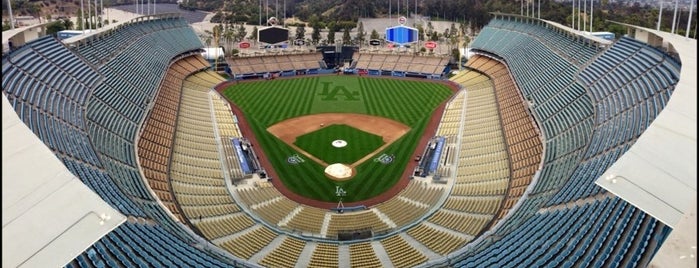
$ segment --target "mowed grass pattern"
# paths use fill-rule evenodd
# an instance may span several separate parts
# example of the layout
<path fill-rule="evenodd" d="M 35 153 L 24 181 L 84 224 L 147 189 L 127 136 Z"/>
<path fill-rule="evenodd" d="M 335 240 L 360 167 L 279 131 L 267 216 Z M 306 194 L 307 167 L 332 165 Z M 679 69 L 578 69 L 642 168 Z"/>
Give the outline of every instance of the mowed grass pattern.
<path fill-rule="evenodd" d="M 423 81 L 351 76 L 321 76 L 240 83 L 226 89 L 223 94 L 241 108 L 259 142 L 280 178 L 272 178 L 281 180 L 290 190 L 298 194 L 321 201 L 336 202 L 335 187 L 340 186 L 348 193 L 342 200 L 346 202 L 361 201 L 378 195 L 386 191 L 397 182 L 409 162 L 431 116 L 437 106 L 451 96 L 451 91 L 446 85 Z M 411 130 L 378 154 L 395 155 L 394 162 L 387 164 L 369 160 L 356 167 L 357 175 L 349 181 L 338 182 L 325 178 L 324 167 L 302 156 L 306 161 L 297 165 L 287 163 L 288 156 L 301 154 L 267 131 L 266 128 L 280 121 L 298 116 L 326 112 L 338 112 L 368 114 L 393 119 L 411 127 Z"/>
<path fill-rule="evenodd" d="M 351 164 L 377 149 L 384 144 L 383 137 L 365 132 L 356 128 L 342 124 L 333 124 L 322 128 L 318 130 L 298 137 L 294 143 L 295 145 L 328 164 L 338 163 Z M 346 147 L 337 148 L 332 145 L 333 140 L 343 140 L 347 142 Z"/>

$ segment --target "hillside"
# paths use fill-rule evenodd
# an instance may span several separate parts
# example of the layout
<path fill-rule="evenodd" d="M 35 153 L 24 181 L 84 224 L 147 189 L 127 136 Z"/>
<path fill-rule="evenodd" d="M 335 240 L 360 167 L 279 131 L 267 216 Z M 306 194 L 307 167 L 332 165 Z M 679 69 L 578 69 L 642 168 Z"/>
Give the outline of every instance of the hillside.
<path fill-rule="evenodd" d="M 236 0 L 229 1 L 218 0 L 187 0 L 182 5 L 182 9 L 201 10 L 215 13 L 211 22 L 223 22 L 257 24 L 269 17 L 288 18 L 293 17 L 311 24 L 321 22 L 320 26 L 326 26 L 332 22 L 355 22 L 360 18 L 385 18 L 417 13 L 431 21 L 456 21 L 470 24 L 473 30 L 479 29 L 489 21 L 489 12 L 496 12 L 533 15 L 535 7 L 525 8 L 517 1 L 505 0 L 422 0 L 418 1 L 360 0 Z M 618 1 L 603 1 L 595 6 L 593 29 L 617 32 L 618 28 L 606 20 L 618 21 L 655 29 L 658 14 L 657 6 L 653 5 Z M 66 16 L 77 16 L 81 1 L 77 0 L 60 1 L 56 0 L 14 0 L 12 8 L 15 16 L 30 16 L 38 18 L 56 18 Z M 570 3 L 551 0 L 541 0 L 540 17 L 566 25 L 570 25 L 572 18 Z M 665 8 L 662 15 L 664 30 L 670 30 L 673 16 L 673 9 Z M 680 25 L 687 25 L 688 9 L 682 9 L 678 15 Z M 115 0 L 103 4 L 111 6 L 134 3 L 131 1 Z M 6 24 L 8 13 L 3 7 L 3 25 Z M 177 3 L 177 0 L 158 0 L 158 3 Z M 681 26 L 677 33 L 683 35 L 685 30 Z M 696 22 L 693 22 L 691 31 L 696 32 Z M 580 16 L 586 16 L 583 10 Z M 538 17 L 539 7 L 536 7 Z M 696 15 L 692 19 L 696 21 Z"/>

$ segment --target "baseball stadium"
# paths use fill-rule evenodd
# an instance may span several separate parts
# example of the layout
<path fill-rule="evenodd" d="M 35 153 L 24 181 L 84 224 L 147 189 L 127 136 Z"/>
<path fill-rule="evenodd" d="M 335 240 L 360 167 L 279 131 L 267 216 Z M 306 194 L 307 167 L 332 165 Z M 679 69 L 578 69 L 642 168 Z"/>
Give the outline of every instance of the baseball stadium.
<path fill-rule="evenodd" d="M 336 46 L 307 50 L 281 49 L 225 59 L 225 69 L 203 55 L 205 45 L 182 13 L 145 14 L 88 33 L 65 38 L 46 33 L 45 23 L 4 32 L 2 61 L 3 161 L 3 267 L 619 267 L 696 267 L 696 39 L 619 22 L 627 33 L 610 41 L 561 24 L 531 16 L 491 12 L 489 21 L 468 46 L 473 55 L 462 63 L 450 64 L 449 55 L 412 53 L 397 46 L 391 50 Z M 383 25 L 388 33 L 403 26 Z"/>

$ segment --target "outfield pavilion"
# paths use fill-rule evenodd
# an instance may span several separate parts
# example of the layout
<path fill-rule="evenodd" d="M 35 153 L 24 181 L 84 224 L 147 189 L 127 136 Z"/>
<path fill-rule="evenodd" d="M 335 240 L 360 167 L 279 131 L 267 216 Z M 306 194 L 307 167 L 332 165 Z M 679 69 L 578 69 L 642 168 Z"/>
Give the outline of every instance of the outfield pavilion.
<path fill-rule="evenodd" d="M 466 146 L 470 132 L 458 126 L 471 123 L 465 115 L 471 108 L 494 117 L 509 113 L 505 110 L 492 112 L 496 101 L 510 100 L 497 105 L 527 110 L 518 94 L 532 97 L 534 118 L 517 118 L 518 122 L 534 121 L 542 129 L 545 151 L 537 170 L 565 173 L 584 165 L 593 175 L 557 182 L 536 171 L 519 195 L 524 199 L 510 199 L 509 212 L 491 211 L 492 215 L 504 220 L 485 236 L 445 235 L 456 239 L 430 242 L 427 234 L 441 233 L 452 234 L 464 227 L 451 225 L 439 215 L 423 223 L 405 223 L 408 232 L 384 237 L 379 246 L 371 242 L 340 246 L 318 242 L 313 246 L 268 224 L 307 209 L 285 202 L 287 215 L 274 215 L 280 211 L 260 212 L 261 218 L 246 219 L 240 209 L 280 199 L 271 188 L 238 189 L 227 196 L 228 179 L 215 181 L 205 188 L 191 187 L 189 166 L 210 172 L 215 179 L 237 176 L 234 164 L 219 161 L 220 155 L 190 150 L 197 146 L 215 148 L 221 135 L 238 135 L 235 125 L 227 121 L 225 104 L 209 90 L 224 80 L 210 72 L 195 52 L 201 45 L 176 15 L 141 18 L 112 32 L 103 32 L 100 38 L 76 40 L 71 47 L 47 37 L 30 43 L 4 58 L 3 71 L 3 145 L 3 163 L 10 167 L 3 174 L 4 246 L 36 236 L 21 247 L 3 247 L 3 260 L 10 266 L 37 264 L 89 267 L 136 264 L 151 265 L 274 265 L 283 256 L 309 254 L 305 264 L 329 265 L 324 256 L 336 256 L 340 265 L 363 264 L 460 265 L 497 263 L 503 255 L 501 246 L 525 243 L 547 234 L 524 228 L 528 220 L 540 227 L 554 227 L 553 216 L 572 227 L 591 223 L 575 221 L 574 215 L 621 215 L 624 226 L 599 218 L 607 233 L 566 233 L 576 244 L 540 243 L 530 251 L 543 250 L 539 259 L 522 254 L 509 257 L 513 264 L 545 260 L 547 265 L 593 261 L 602 264 L 648 264 L 668 233 L 667 244 L 685 223 L 696 228 L 696 219 L 681 220 L 691 213 L 691 199 L 696 199 L 695 166 L 696 123 L 695 78 L 696 60 L 684 53 L 696 47 L 696 41 L 629 25 L 629 36 L 603 49 L 593 48 L 582 37 L 538 21 L 505 14 L 493 20 L 474 43 L 483 52 L 469 64 L 470 71 L 452 79 L 466 88 L 449 106 L 457 121 L 440 129 L 442 134 L 454 136 L 454 147 Z M 536 91 L 542 77 L 526 72 L 527 54 L 499 41 L 506 37 L 532 45 L 568 75 L 552 82 L 568 83 L 559 95 Z M 150 68 L 164 71 L 155 73 L 144 67 L 127 66 L 128 59 L 139 58 L 135 48 L 145 48 L 149 41 L 162 48 Z M 202 221 L 193 216 L 206 209 L 198 195 L 202 190 L 226 201 L 214 204 L 218 212 L 210 212 L 211 220 Z M 514 142 L 519 138 L 502 123 L 500 153 L 513 164 Z M 600 142 L 601 133 L 612 133 L 614 120 L 635 126 L 632 132 L 617 134 L 628 140 Z M 554 114 L 581 113 L 578 125 L 589 130 L 569 129 Z M 209 120 L 176 115 L 167 107 L 178 99 L 191 114 L 208 115 Z M 421 202 L 437 206 L 455 192 L 426 187 L 436 194 Z M 615 89 L 613 83 L 639 85 L 647 96 Z M 165 154 L 183 160 L 196 154 L 196 162 L 162 164 L 160 157 Z M 574 147 L 558 150 L 556 140 L 570 137 L 583 140 Z M 131 72 L 149 85 L 140 91 L 122 74 Z M 148 126 L 176 122 L 178 128 L 169 132 L 149 131 Z M 259 234 L 275 244 L 275 249 L 256 244 L 246 237 Z M 170 187 L 182 187 L 172 193 L 163 184 L 162 173 L 174 174 Z M 394 257 L 418 248 L 424 258 L 409 259 Z M 570 104 L 577 110 L 565 110 L 565 102 L 592 97 L 596 102 Z M 203 144 L 192 144 L 185 136 L 198 135 L 212 138 Z M 162 44 L 157 41 L 180 33 L 185 37 L 174 44 Z M 43 170 L 30 169 L 29 161 L 36 159 L 47 165 Z M 70 82 L 36 65 L 40 62 L 66 76 Z M 620 240 L 594 244 L 611 231 Z M 204 231 L 204 237 L 185 229 L 184 221 Z M 587 53 L 587 61 L 572 62 L 565 59 L 579 59 L 571 53 Z M 680 251 L 671 253 L 667 261 L 681 262 Z M 173 256 L 164 256 L 156 249 L 165 243 L 174 245 L 162 249 Z M 680 55 L 681 68 L 672 67 L 676 60 L 667 53 Z M 682 187 L 657 187 L 651 183 L 659 181 Z M 562 42 L 568 50 L 556 50 L 550 42 Z M 552 156 L 560 152 L 576 156 L 561 160 Z M 583 149 L 594 143 L 596 150 L 585 157 Z M 239 248 L 265 249 L 267 256 Z M 644 114 L 638 107 L 652 107 L 655 114 Z M 649 193 L 661 201 L 656 203 L 638 193 Z M 629 180 L 643 190 L 622 187 Z M 130 46 L 120 48 L 116 38 L 123 38 Z M 149 246 L 136 246 L 135 238 L 146 240 Z M 648 54 L 644 63 L 629 56 Z M 415 200 L 422 194 L 412 192 L 403 197 Z M 593 118 L 592 106 L 606 114 Z M 460 171 L 457 165 L 442 167 L 453 170 L 455 178 Z M 189 198 L 190 204 L 177 206 L 175 201 Z M 656 174 L 653 181 L 645 181 L 643 174 Z M 605 75 L 603 67 L 620 71 Z M 50 229 L 42 225 L 44 219 L 51 219 Z M 598 252 L 584 250 L 592 245 L 598 247 Z M 551 39 L 528 37 L 547 34 Z M 244 230 L 247 236 L 229 233 Z M 209 225 L 236 226 L 222 229 Z M 229 201 L 248 200 L 240 205 Z M 310 211 L 309 218 L 321 217 Z M 108 202 L 100 204 L 97 195 Z M 140 31 L 148 37 L 137 38 Z M 388 260 L 379 256 L 383 250 Z"/>

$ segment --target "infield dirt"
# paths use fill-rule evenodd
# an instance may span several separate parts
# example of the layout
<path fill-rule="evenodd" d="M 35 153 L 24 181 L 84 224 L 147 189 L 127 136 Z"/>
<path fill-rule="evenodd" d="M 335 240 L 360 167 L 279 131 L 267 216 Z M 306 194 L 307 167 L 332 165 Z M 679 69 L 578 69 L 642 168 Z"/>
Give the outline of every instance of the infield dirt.
<path fill-rule="evenodd" d="M 410 130 L 410 127 L 396 121 L 387 118 L 363 114 L 343 113 L 321 113 L 291 118 L 277 123 L 267 128 L 268 131 L 302 154 L 320 164 L 326 166 L 333 163 L 326 163 L 294 145 L 296 138 L 303 135 L 334 124 L 344 124 L 372 134 L 383 137 L 384 144 L 376 150 L 350 165 L 353 168 L 370 158 L 387 147 Z"/>

